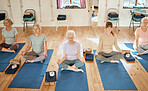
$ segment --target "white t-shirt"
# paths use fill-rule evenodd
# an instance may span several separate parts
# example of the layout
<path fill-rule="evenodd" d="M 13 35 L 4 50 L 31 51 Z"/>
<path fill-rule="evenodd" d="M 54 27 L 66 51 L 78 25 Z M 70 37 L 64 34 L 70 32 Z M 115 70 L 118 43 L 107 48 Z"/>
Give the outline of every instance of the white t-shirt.
<path fill-rule="evenodd" d="M 62 49 L 65 50 L 66 56 L 67 54 L 67 59 L 65 60 L 73 60 L 78 59 L 77 54 L 79 49 L 80 50 L 81 49 L 80 44 L 77 42 L 74 43 L 76 44 L 71 45 L 67 42 L 66 41 L 63 45 Z"/>

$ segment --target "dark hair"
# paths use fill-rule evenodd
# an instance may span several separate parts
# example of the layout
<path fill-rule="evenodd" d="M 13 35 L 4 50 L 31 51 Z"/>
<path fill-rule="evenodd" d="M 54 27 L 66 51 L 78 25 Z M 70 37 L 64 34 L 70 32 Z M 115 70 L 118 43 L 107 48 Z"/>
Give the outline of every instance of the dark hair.
<path fill-rule="evenodd" d="M 113 26 L 112 22 L 106 22 L 106 28 L 111 27 L 112 29 Z M 111 30 L 111 33 L 114 37 L 114 34 Z"/>

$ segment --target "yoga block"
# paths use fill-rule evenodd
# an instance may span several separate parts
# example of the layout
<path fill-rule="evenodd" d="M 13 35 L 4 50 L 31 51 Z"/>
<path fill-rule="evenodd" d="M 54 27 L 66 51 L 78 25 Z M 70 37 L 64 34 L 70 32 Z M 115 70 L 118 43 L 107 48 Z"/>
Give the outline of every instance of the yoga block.
<path fill-rule="evenodd" d="M 85 56 L 85 60 L 88 61 L 93 61 L 94 59 L 94 55 L 92 54 L 86 54 Z"/>
<path fill-rule="evenodd" d="M 56 71 L 48 71 L 47 73 L 46 71 L 45 81 L 44 85 L 54 85 L 54 84 L 56 80 Z"/>
<path fill-rule="evenodd" d="M 46 71 L 45 82 L 55 82 L 56 80 L 56 71 L 48 71 L 47 73 Z"/>
<path fill-rule="evenodd" d="M 124 58 L 128 61 L 135 61 L 135 59 L 130 53 L 126 53 L 125 55 L 124 53 Z"/>
<path fill-rule="evenodd" d="M 84 49 L 83 50 L 83 56 L 86 56 L 86 54 L 91 54 L 92 53 L 92 49 L 90 48 L 86 48 Z"/>
<path fill-rule="evenodd" d="M 6 71 L 5 70 L 5 74 L 14 74 L 17 70 L 19 67 L 18 63 L 17 65 L 16 63 L 17 67 L 13 69 L 12 66 L 14 64 L 10 64 Z"/>

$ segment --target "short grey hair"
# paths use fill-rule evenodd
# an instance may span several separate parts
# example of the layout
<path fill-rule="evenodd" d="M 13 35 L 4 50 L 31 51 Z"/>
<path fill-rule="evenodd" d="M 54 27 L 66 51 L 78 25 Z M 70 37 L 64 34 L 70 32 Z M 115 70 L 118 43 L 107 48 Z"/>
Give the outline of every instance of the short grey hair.
<path fill-rule="evenodd" d="M 147 20 L 148 22 L 148 17 L 143 17 L 145 18 L 142 18 L 141 22 L 144 22 L 142 21 Z"/>
<path fill-rule="evenodd" d="M 33 27 L 34 29 L 35 26 L 39 28 L 41 33 L 42 30 L 39 24 L 34 24 Z"/>
<path fill-rule="evenodd" d="M 68 34 L 73 34 L 74 38 L 76 36 L 74 31 L 72 30 L 68 30 L 66 33 L 66 37 L 68 37 Z"/>

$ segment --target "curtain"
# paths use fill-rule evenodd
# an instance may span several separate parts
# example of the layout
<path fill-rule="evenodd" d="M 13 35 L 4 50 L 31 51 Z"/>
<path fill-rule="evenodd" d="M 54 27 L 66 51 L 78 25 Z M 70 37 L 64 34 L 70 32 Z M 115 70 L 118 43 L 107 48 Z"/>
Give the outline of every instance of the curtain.
<path fill-rule="evenodd" d="M 82 8 L 86 8 L 86 5 L 85 0 L 80 0 L 81 9 Z M 64 0 L 57 0 L 57 8 L 62 8 L 62 1 Z"/>
<path fill-rule="evenodd" d="M 81 9 L 82 8 L 86 8 L 85 0 L 80 0 Z"/>
<path fill-rule="evenodd" d="M 62 0 L 57 0 L 57 8 L 62 8 Z"/>

